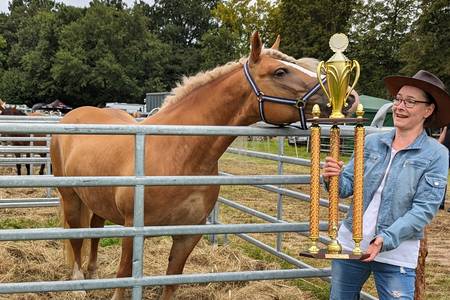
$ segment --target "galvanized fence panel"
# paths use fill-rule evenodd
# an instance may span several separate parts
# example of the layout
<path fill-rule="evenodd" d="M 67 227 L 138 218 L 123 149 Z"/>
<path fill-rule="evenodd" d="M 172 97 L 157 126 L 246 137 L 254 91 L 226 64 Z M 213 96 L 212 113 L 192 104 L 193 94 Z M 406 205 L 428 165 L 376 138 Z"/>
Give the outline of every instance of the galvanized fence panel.
<path fill-rule="evenodd" d="M 221 281 L 258 280 L 303 277 L 329 277 L 329 269 L 316 269 L 280 251 L 282 239 L 281 233 L 288 231 L 298 232 L 306 235 L 309 228 L 308 223 L 288 223 L 282 220 L 282 200 L 283 194 L 304 201 L 310 200 L 308 195 L 286 189 L 281 185 L 309 183 L 309 175 L 282 175 L 283 163 L 292 163 L 302 165 L 311 165 L 307 160 L 285 157 L 282 152 L 276 155 L 231 148 L 229 152 L 278 161 L 278 175 L 250 176 L 145 176 L 143 168 L 144 154 L 144 138 L 146 134 L 161 135 L 188 135 L 267 136 L 308 136 L 310 131 L 301 131 L 295 128 L 262 128 L 219 126 L 182 126 L 160 125 L 135 126 L 131 125 L 106 125 L 18 124 L 0 124 L 0 132 L 18 133 L 101 134 L 136 134 L 136 176 L 117 177 L 113 176 L 103 177 L 70 177 L 32 176 L 17 178 L 17 176 L 0 176 L 0 187 L 77 186 L 122 185 L 135 186 L 135 222 L 133 227 L 110 226 L 100 229 L 42 229 L 0 230 L 0 240 L 55 239 L 105 237 L 120 237 L 129 236 L 134 238 L 133 269 L 132 273 L 133 277 L 109 280 L 33 283 L 18 283 L 0 284 L 0 293 L 31 292 L 44 291 L 38 289 L 47 288 L 51 290 L 70 290 L 121 287 L 133 287 L 133 299 L 142 299 L 142 286 L 181 283 L 205 282 L 205 277 L 212 282 Z M 285 270 L 269 271 L 261 273 L 247 272 L 240 272 L 208 274 L 161 276 L 161 281 L 158 276 L 145 277 L 142 271 L 143 240 L 145 235 L 175 235 L 177 234 L 234 234 L 271 253 L 301 268 L 310 268 L 306 270 L 297 270 L 291 273 Z M 256 185 L 261 188 L 279 194 L 276 218 L 253 210 L 221 197 L 220 202 L 262 218 L 270 224 L 244 224 L 152 227 L 143 225 L 143 189 L 145 185 L 208 185 L 206 184 L 227 185 Z M 247 235 L 253 232 L 270 232 L 279 233 L 275 249 Z M 57 205 L 57 199 L 40 199 L 36 201 L 23 199 L 22 206 Z M 353 128 L 340 128 L 343 135 L 353 134 Z M 14 201 L 0 200 L 0 207 L 7 207 Z M 218 223 L 216 209 L 211 219 L 212 223 Z M 377 299 L 364 293 L 362 299 Z M 321 222 L 321 230 L 326 230 L 327 222 Z M 327 199 L 321 199 L 321 205 L 328 205 Z M 325 125 L 323 131 L 326 135 L 329 130 Z M 326 243 L 328 239 L 322 236 L 321 241 Z M 347 210 L 347 206 L 341 206 L 340 210 Z M 380 130 L 369 129 L 368 133 Z"/>

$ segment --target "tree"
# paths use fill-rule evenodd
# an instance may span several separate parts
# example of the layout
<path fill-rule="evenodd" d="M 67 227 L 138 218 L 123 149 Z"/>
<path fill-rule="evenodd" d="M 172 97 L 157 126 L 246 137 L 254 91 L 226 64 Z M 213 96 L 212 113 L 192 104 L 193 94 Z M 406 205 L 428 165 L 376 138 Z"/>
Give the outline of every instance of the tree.
<path fill-rule="evenodd" d="M 211 22 L 211 15 L 210 11 L 215 7 L 217 0 L 212 1 L 206 0 L 156 0 L 154 4 L 151 8 L 149 18 L 151 31 L 157 35 L 161 40 L 171 45 L 189 46 L 188 47 L 198 44 L 203 34 L 207 32 L 210 28 Z"/>
<path fill-rule="evenodd" d="M 56 54 L 55 62 L 51 70 L 52 77 L 61 92 L 60 97 L 66 99 L 68 103 L 75 106 L 84 105 L 97 105 L 102 103 L 114 101 L 129 102 L 141 102 L 147 91 L 158 91 L 168 89 L 162 78 L 164 71 L 163 65 L 168 61 L 168 46 L 163 44 L 153 35 L 148 32 L 146 20 L 138 11 L 117 9 L 116 7 L 94 0 L 84 16 L 64 27 L 60 36 L 60 46 Z"/>
<path fill-rule="evenodd" d="M 254 1 L 248 0 L 230 0 L 220 2 L 212 12 L 213 15 L 218 26 L 223 30 L 216 32 L 223 35 L 226 31 L 228 39 L 232 38 L 234 40 L 235 48 L 238 56 L 248 55 L 248 47 L 251 34 L 257 30 L 266 42 L 269 36 L 273 37 L 275 35 L 269 33 L 269 16 L 271 15 L 274 7 L 270 0 L 258 0 Z"/>
<path fill-rule="evenodd" d="M 201 42 L 201 60 L 202 62 L 200 66 L 202 70 L 206 70 L 211 69 L 217 66 L 222 65 L 230 61 L 235 60 L 239 57 L 239 51 L 237 46 L 236 48 L 236 41 L 240 39 L 236 34 L 228 30 L 224 27 L 220 27 L 222 28 L 212 29 L 203 35 Z"/>
<path fill-rule="evenodd" d="M 414 74 L 420 69 L 425 69 L 437 75 L 446 85 L 448 89 L 450 86 L 450 65 L 449 61 L 450 53 L 450 7 L 447 0 L 437 0 L 433 1 L 423 1 L 421 8 L 423 12 L 413 26 L 413 29 L 406 38 L 406 42 L 400 46 L 400 61 L 404 64 L 400 71 L 400 73 L 410 76 Z"/>
<path fill-rule="evenodd" d="M 55 15 L 45 9 L 34 12 L 32 15 L 22 20 L 18 29 L 15 34 L 17 42 L 12 45 L 8 55 L 7 66 L 8 69 L 16 69 L 15 74 L 20 71 L 23 76 L 23 80 L 27 82 L 26 86 L 32 91 L 32 95 L 26 101 L 27 104 L 46 101 L 51 98 L 54 91 L 53 81 L 50 75 L 50 70 L 54 54 L 57 47 L 56 24 L 56 20 Z M 28 91 L 23 95 L 18 98 L 23 100 L 25 95 L 30 95 Z M 6 99 L 10 102 L 14 102 L 19 99 Z"/>
<path fill-rule="evenodd" d="M 163 82 L 173 87 L 177 81 L 179 81 L 183 75 L 191 75 L 197 73 L 200 69 L 201 62 L 200 43 L 202 37 L 212 26 L 211 11 L 215 6 L 217 1 L 201 0 L 156 0 L 148 12 L 150 30 L 162 41 L 170 47 L 169 52 L 169 60 L 165 67 Z M 141 9 L 146 10 L 144 6 L 141 5 Z"/>
<path fill-rule="evenodd" d="M 349 20 L 354 10 L 357 0 L 337 0 L 322 0 L 318 1 L 300 0 L 281 0 L 277 9 L 272 13 L 270 24 L 273 32 L 278 32 L 281 36 L 282 41 L 281 48 L 284 52 L 298 58 L 308 56 L 326 60 L 333 54 L 329 48 L 329 40 L 332 35 L 339 32 L 346 33 L 350 30 L 350 24 Z"/>
<path fill-rule="evenodd" d="M 361 65 L 361 76 L 358 85 L 358 92 L 384 98 L 389 96 L 384 86 L 382 79 L 388 75 L 397 74 L 401 68 L 401 64 L 399 55 L 400 47 L 404 43 L 406 35 L 411 29 L 411 25 L 418 16 L 419 1 L 415 0 L 407 0 L 383 1 L 369 0 L 366 4 L 361 3 L 355 13 L 352 19 L 352 28 L 349 34 L 350 38 L 350 44 L 348 56 L 359 61 Z"/>
<path fill-rule="evenodd" d="M 5 69 L 6 65 L 7 55 L 7 50 L 6 52 L 7 44 L 6 40 L 0 33 L 0 70 L 3 69 Z"/>

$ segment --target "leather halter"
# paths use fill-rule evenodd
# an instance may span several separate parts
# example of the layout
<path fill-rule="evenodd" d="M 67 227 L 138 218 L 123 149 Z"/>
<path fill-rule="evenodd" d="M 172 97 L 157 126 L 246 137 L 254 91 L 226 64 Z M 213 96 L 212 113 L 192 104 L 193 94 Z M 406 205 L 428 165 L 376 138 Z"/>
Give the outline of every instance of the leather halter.
<path fill-rule="evenodd" d="M 259 105 L 259 111 L 261 119 L 265 122 L 269 124 L 280 126 L 286 126 L 291 123 L 275 123 L 267 121 L 264 112 L 264 105 L 265 101 L 274 103 L 287 105 L 296 107 L 298 110 L 300 118 L 300 129 L 307 129 L 305 113 L 304 112 L 304 107 L 309 98 L 317 92 L 320 88 L 320 83 L 318 83 L 309 90 L 301 97 L 297 99 L 286 98 L 266 95 L 259 89 L 251 75 L 249 69 L 249 62 L 247 61 L 244 65 L 244 72 L 245 76 L 258 99 Z M 321 80 L 324 85 L 326 81 L 326 76 Z"/>

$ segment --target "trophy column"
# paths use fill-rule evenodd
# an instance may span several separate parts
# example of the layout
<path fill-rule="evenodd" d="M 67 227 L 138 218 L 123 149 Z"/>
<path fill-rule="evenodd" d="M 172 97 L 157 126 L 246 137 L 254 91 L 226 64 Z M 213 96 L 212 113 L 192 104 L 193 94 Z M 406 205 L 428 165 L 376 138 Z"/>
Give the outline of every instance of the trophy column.
<path fill-rule="evenodd" d="M 339 203 L 339 176 L 333 176 L 330 178 L 329 189 L 329 217 L 328 234 L 332 242 L 327 246 L 328 253 L 332 254 L 336 254 L 340 253 L 342 249 L 337 240 L 337 234 L 339 218 L 339 209 L 338 211 Z M 337 162 L 341 159 L 339 157 L 340 151 L 340 128 L 336 125 L 332 125 L 330 132 L 330 156 L 334 158 Z"/>
<path fill-rule="evenodd" d="M 320 192 L 320 140 L 321 130 L 319 124 L 313 124 L 311 127 L 311 134 L 310 138 L 311 150 L 311 167 L 310 171 L 311 179 L 311 185 L 310 192 L 311 196 L 310 211 L 310 237 L 311 245 L 309 249 L 308 248 L 309 253 L 316 254 L 320 251 L 317 244 L 319 236 L 319 224 Z"/>
<path fill-rule="evenodd" d="M 364 147 L 365 129 L 363 125 L 357 124 L 355 128 L 354 141 L 354 184 L 353 207 L 353 239 L 355 243 L 355 246 L 353 250 L 353 255 L 361 255 L 362 251 L 360 245 L 360 243 L 363 237 L 363 224 L 362 220 L 363 214 L 363 190 L 364 184 L 363 180 L 364 168 Z M 359 107 L 357 112 L 358 118 L 362 118 L 363 110 L 362 112 L 362 107 Z"/>

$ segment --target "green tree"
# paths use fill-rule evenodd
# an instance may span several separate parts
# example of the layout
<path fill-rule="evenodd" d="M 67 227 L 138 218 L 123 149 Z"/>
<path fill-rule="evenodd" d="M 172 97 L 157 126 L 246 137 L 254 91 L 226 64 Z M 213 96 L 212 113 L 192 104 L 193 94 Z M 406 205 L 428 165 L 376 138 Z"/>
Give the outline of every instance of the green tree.
<path fill-rule="evenodd" d="M 338 32 L 347 33 L 350 28 L 350 24 L 349 19 L 353 12 L 358 0 L 319 0 L 315 1 L 305 0 L 281 0 L 277 9 L 272 12 L 270 20 L 270 26 L 273 32 L 278 32 L 281 36 L 282 41 L 281 46 L 281 50 L 297 58 L 308 56 L 320 59 L 328 59 L 332 53 L 328 45 L 329 39 L 333 34 Z"/>
<path fill-rule="evenodd" d="M 432 1 L 423 1 L 421 8 L 423 12 L 413 26 L 413 30 L 409 34 L 405 43 L 400 46 L 400 60 L 403 64 L 400 73 L 410 76 L 414 74 L 420 69 L 424 69 L 434 73 L 446 84 L 447 88 L 450 88 L 450 7 L 448 1 L 444 0 L 436 0 Z"/>
<path fill-rule="evenodd" d="M 0 98 L 8 103 L 14 104 L 14 103 L 18 104 L 25 103 L 31 105 L 30 99 L 34 98 L 33 97 L 33 92 L 31 87 L 29 83 L 26 79 L 26 74 L 20 70 L 15 68 L 14 68 L 3 71 L 0 77 Z"/>
<path fill-rule="evenodd" d="M 270 36 L 274 41 L 277 35 L 269 33 L 269 17 L 272 13 L 275 7 L 270 0 L 258 0 L 254 1 L 248 0 L 227 0 L 219 3 L 212 13 L 218 25 L 222 30 L 217 32 L 217 36 L 226 35 L 226 39 L 233 39 L 235 46 L 235 51 L 239 56 L 248 55 L 248 47 L 251 34 L 255 31 L 258 31 L 264 40 L 268 41 Z"/>
<path fill-rule="evenodd" d="M 220 65 L 222 65 L 230 61 L 238 59 L 240 54 L 235 42 L 239 40 L 239 36 L 223 27 L 219 28 L 212 29 L 203 35 L 201 42 L 201 61 L 202 61 L 200 66 L 202 70 L 208 70 Z"/>
<path fill-rule="evenodd" d="M 8 67 L 20 69 L 27 83 L 27 85 L 33 93 L 32 97 L 26 100 L 26 104 L 32 104 L 36 102 L 42 102 L 46 101 L 52 97 L 54 90 L 53 80 L 50 75 L 50 70 L 55 51 L 57 47 L 57 42 L 55 20 L 55 15 L 47 11 L 42 10 L 22 22 L 17 32 L 17 42 L 11 48 L 8 58 Z"/>
<path fill-rule="evenodd" d="M 61 92 L 61 96 L 74 106 L 85 105 L 95 105 L 110 101 L 133 102 L 141 102 L 147 91 L 158 91 L 168 89 L 162 78 L 164 71 L 163 67 L 168 60 L 168 46 L 163 44 L 153 35 L 148 32 L 146 20 L 138 11 L 117 9 L 117 7 L 94 0 L 84 16 L 64 27 L 60 36 L 60 44 L 51 73 L 56 84 Z"/>
<path fill-rule="evenodd" d="M 171 45 L 190 46 L 198 44 L 203 34 L 207 32 L 210 28 L 211 22 L 211 15 L 210 11 L 215 7 L 217 0 L 156 0 L 151 8 L 149 17 L 150 19 L 150 29 L 163 41 Z"/>
<path fill-rule="evenodd" d="M 183 75 L 191 75 L 199 72 L 202 61 L 201 46 L 201 40 L 203 35 L 210 30 L 212 25 L 211 10 L 215 7 L 217 0 L 212 1 L 208 0 L 156 0 L 148 11 L 149 25 L 150 30 L 161 40 L 170 47 L 169 61 L 164 67 L 165 69 L 163 82 L 173 87 L 177 81 L 179 81 Z M 141 4 L 141 9 L 146 9 Z"/>
<path fill-rule="evenodd" d="M 7 50 L 6 52 L 7 47 L 7 43 L 5 38 L 0 34 L 0 70 L 3 69 L 5 69 L 6 65 L 7 55 Z"/>
<path fill-rule="evenodd" d="M 402 66 L 399 55 L 401 45 L 405 42 L 405 38 L 411 29 L 411 24 L 417 19 L 418 15 L 419 1 L 415 0 L 408 0 L 382 1 L 370 0 L 365 3 L 361 3 L 352 19 L 352 29 L 350 33 L 350 44 L 348 56 L 359 61 L 361 65 L 361 76 L 358 85 L 358 92 L 366 94 L 381 97 L 389 97 L 382 80 L 387 75 L 397 74 Z"/>

